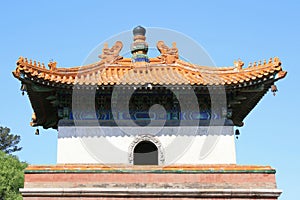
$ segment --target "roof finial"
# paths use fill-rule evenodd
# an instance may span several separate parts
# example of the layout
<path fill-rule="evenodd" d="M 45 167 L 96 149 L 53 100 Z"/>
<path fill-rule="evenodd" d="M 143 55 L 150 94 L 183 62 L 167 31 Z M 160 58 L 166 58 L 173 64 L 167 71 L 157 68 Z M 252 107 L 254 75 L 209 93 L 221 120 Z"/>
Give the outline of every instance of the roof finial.
<path fill-rule="evenodd" d="M 119 54 L 123 46 L 122 42 L 120 41 L 116 41 L 114 45 L 110 48 L 108 47 L 108 43 L 104 43 L 104 48 L 102 50 L 102 54 L 97 57 L 101 58 L 106 64 L 110 64 L 112 63 L 116 60 L 122 58 Z"/>
<path fill-rule="evenodd" d="M 140 35 L 145 36 L 146 30 L 145 28 L 139 25 L 140 26 L 135 27 L 133 30 L 134 37 L 135 36 Z"/>
<path fill-rule="evenodd" d="M 146 29 L 141 26 L 138 26 L 133 29 L 133 33 L 134 37 L 133 40 L 134 40 L 131 46 L 131 48 L 132 58 L 133 62 L 149 62 L 149 59 L 147 55 L 148 49 L 148 45 L 145 41 L 146 39 L 145 35 L 146 33 Z"/>
<path fill-rule="evenodd" d="M 244 65 L 244 63 L 239 57 L 238 61 L 234 61 L 234 67 L 238 69 L 239 70 L 241 70 Z"/>
<path fill-rule="evenodd" d="M 174 42 L 172 43 L 172 47 L 170 48 L 162 41 L 158 41 L 157 43 L 157 47 L 159 51 L 161 54 L 160 58 L 166 63 L 168 64 L 172 64 L 176 62 L 176 61 L 179 57 L 178 52 L 178 48 L 177 50 L 176 43 Z"/>

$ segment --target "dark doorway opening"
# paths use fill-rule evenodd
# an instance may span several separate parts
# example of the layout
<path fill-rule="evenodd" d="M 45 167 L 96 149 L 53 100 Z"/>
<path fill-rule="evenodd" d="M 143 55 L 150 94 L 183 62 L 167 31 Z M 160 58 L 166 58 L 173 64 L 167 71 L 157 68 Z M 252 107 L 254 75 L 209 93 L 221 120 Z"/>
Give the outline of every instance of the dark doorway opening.
<path fill-rule="evenodd" d="M 135 146 L 134 151 L 134 165 L 158 165 L 158 150 L 155 144 L 149 141 L 141 141 Z"/>

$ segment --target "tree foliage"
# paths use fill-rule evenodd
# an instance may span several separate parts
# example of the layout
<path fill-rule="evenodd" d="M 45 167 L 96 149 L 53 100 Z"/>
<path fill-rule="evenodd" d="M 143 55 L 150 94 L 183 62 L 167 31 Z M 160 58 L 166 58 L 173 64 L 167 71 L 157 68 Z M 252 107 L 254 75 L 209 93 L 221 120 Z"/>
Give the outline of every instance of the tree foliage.
<path fill-rule="evenodd" d="M 18 146 L 17 146 L 20 141 L 20 137 L 19 135 L 15 135 L 10 133 L 10 129 L 9 128 L 0 126 L 0 150 L 8 154 L 9 154 L 13 152 L 19 151 L 23 148 Z"/>
<path fill-rule="evenodd" d="M 19 192 L 19 188 L 22 188 L 24 185 L 24 175 L 23 171 L 27 166 L 27 164 L 23 162 L 20 162 L 17 157 L 12 155 L 6 154 L 2 151 L 0 151 L 0 200 L 21 200 L 22 198 L 21 194 Z"/>

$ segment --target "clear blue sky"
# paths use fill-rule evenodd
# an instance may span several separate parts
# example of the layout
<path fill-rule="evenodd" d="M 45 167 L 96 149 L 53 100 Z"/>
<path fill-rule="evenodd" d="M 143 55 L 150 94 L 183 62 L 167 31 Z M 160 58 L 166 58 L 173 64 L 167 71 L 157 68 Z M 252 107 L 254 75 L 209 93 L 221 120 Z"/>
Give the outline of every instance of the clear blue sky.
<path fill-rule="evenodd" d="M 20 55 L 46 63 L 51 59 L 57 60 L 59 66 L 69 67 L 81 64 L 91 50 L 103 40 L 122 31 L 130 30 L 137 25 L 142 25 L 146 27 L 161 27 L 176 30 L 190 36 L 205 48 L 218 66 L 225 66 L 232 65 L 234 59 L 240 58 L 246 63 L 277 56 L 281 59 L 284 69 L 288 71 L 287 77 L 277 83 L 279 91 L 275 97 L 269 92 L 248 116 L 245 121 L 244 127 L 240 128 L 241 136 L 236 142 L 238 164 L 247 164 L 270 165 L 277 169 L 277 177 L 278 187 L 284 191 L 280 199 L 298 199 L 300 171 L 300 158 L 299 103 L 300 97 L 299 86 L 300 68 L 299 64 L 300 50 L 300 3 L 295 1 L 175 1 L 85 1 L 80 3 L 75 1 L 12 1 L 0 2 L 0 76 L 1 104 L 0 125 L 10 127 L 13 133 L 21 134 L 23 150 L 17 154 L 19 158 L 32 164 L 54 164 L 56 160 L 56 142 L 57 132 L 53 130 L 41 130 L 39 136 L 34 135 L 35 129 L 29 126 L 32 111 L 27 95 L 22 96 L 19 90 L 21 84 L 10 74 L 15 68 L 15 62 Z"/>

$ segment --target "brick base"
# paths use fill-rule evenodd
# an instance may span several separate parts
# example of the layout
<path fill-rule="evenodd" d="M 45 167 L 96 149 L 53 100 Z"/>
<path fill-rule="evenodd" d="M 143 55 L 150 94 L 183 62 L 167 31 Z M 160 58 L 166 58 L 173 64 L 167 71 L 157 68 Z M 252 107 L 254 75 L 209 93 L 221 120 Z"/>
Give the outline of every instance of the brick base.
<path fill-rule="evenodd" d="M 53 166 L 30 166 L 25 171 L 25 181 L 24 188 L 20 190 L 23 196 L 24 200 L 47 199 L 64 199 L 68 200 L 75 199 L 110 199 L 156 199 L 160 198 L 169 199 L 197 199 L 201 198 L 218 200 L 216 199 L 277 199 L 281 192 L 276 186 L 275 175 L 275 170 L 269 167 L 260 166 L 220 165 L 174 166 L 161 167 L 157 166 L 122 166 L 108 167 L 101 165 L 57 165 Z"/>

